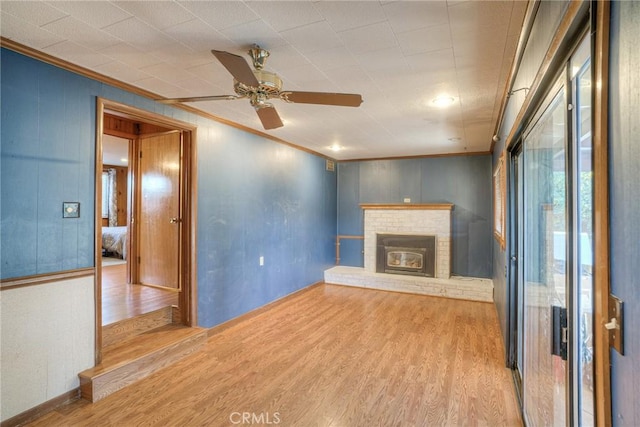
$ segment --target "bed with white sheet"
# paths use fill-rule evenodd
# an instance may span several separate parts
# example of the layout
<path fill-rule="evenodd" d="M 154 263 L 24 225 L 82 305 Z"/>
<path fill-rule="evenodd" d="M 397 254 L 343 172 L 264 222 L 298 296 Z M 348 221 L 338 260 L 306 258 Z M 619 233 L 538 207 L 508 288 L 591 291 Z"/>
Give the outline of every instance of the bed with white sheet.
<path fill-rule="evenodd" d="M 127 235 L 127 226 L 117 226 L 115 227 L 102 227 L 102 249 L 108 253 L 114 254 L 120 258 L 126 259 Z"/>

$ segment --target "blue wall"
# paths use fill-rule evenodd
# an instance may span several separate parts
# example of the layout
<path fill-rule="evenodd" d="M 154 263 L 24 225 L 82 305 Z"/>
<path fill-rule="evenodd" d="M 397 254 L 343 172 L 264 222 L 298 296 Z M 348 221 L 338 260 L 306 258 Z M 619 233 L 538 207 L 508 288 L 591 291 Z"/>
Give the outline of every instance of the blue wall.
<path fill-rule="evenodd" d="M 336 173 L 325 171 L 325 160 L 282 145 L 267 142 L 252 135 L 227 128 L 216 135 L 215 139 L 199 146 L 199 179 L 198 234 L 199 320 L 201 324 L 210 326 L 232 318 L 309 284 L 323 280 L 323 271 L 334 264 L 334 255 L 336 203 Z M 259 257 L 264 256 L 264 266 L 259 266 Z"/>
<path fill-rule="evenodd" d="M 466 276 L 490 278 L 492 274 L 492 172 L 490 155 L 414 159 L 344 162 L 338 164 L 338 235 L 363 235 L 363 215 L 359 203 L 403 203 L 404 198 L 410 198 L 412 203 L 454 203 L 452 227 L 453 241 L 452 273 Z M 363 266 L 362 242 L 342 240 L 340 249 L 341 265 Z"/>
<path fill-rule="evenodd" d="M 20 55 L 3 49 L 2 56 L 0 149 L 1 153 L 1 211 L 0 234 L 2 278 L 17 277 L 94 266 L 94 214 L 95 116 L 95 95 L 103 92 L 103 85 L 50 66 L 46 66 Z M 63 201 L 80 203 L 80 217 L 76 219 L 62 219 L 62 205 Z"/>
<path fill-rule="evenodd" d="M 2 120 L 0 153 L 1 163 L 1 211 L 0 222 L 2 265 L 1 278 L 10 278 L 94 266 L 95 97 L 101 97 L 197 125 L 198 215 L 198 325 L 211 327 L 323 279 L 323 271 L 333 265 L 336 209 L 336 174 L 325 170 L 322 158 L 222 124 L 77 75 L 2 48 L 1 114 Z M 62 204 L 65 200 L 81 202 L 80 219 L 62 219 Z M 259 256 L 264 256 L 265 266 L 259 267 Z"/>
<path fill-rule="evenodd" d="M 615 351 L 611 351 L 612 420 L 614 425 L 640 426 L 640 281 L 637 267 L 640 254 L 640 171 L 638 167 L 640 161 L 640 117 L 638 110 L 640 103 L 640 52 L 638 48 L 638 29 L 640 25 L 640 2 L 612 2 L 611 18 L 610 83 L 609 95 L 610 195 L 611 292 L 624 301 L 624 341 L 625 353 L 623 357 Z"/>

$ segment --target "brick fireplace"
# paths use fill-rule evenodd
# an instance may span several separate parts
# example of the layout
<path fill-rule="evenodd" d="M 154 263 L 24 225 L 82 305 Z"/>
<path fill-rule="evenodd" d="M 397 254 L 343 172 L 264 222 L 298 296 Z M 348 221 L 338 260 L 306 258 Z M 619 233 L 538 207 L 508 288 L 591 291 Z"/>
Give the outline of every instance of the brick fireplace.
<path fill-rule="evenodd" d="M 360 206 L 364 211 L 364 267 L 366 271 L 376 272 L 377 254 L 377 236 L 391 234 L 400 235 L 435 236 L 436 244 L 435 278 L 449 278 L 451 270 L 451 215 L 453 208 L 453 204 L 422 204 L 388 205 L 364 204 Z"/>
<path fill-rule="evenodd" d="M 480 301 L 493 301 L 493 284 L 491 279 L 456 276 L 451 274 L 452 246 L 452 212 L 455 207 L 451 204 L 396 204 L 392 205 L 374 204 L 361 204 L 364 214 L 364 267 L 336 266 L 324 272 L 325 283 L 384 290 Z M 378 251 L 380 236 L 391 236 L 388 250 L 383 254 L 383 258 L 392 254 L 390 264 L 403 267 L 392 271 L 379 272 L 378 265 L 381 261 Z M 402 245 L 402 240 L 397 240 L 395 236 L 401 236 L 420 239 L 425 237 L 436 241 L 431 250 L 415 250 L 414 244 Z M 419 262 L 415 262 L 422 257 L 423 261 L 430 257 L 434 258 L 434 274 L 423 272 L 417 272 Z M 397 256 L 397 252 L 405 253 Z"/>

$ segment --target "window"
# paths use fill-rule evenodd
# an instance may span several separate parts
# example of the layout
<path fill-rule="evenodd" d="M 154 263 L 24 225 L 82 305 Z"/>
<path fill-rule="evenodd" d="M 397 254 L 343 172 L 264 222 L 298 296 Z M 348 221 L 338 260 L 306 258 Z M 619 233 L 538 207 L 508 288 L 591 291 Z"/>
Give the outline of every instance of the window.
<path fill-rule="evenodd" d="M 109 173 L 106 171 L 102 171 L 102 210 L 101 217 L 104 219 L 108 219 L 109 215 L 109 206 L 110 186 Z"/>

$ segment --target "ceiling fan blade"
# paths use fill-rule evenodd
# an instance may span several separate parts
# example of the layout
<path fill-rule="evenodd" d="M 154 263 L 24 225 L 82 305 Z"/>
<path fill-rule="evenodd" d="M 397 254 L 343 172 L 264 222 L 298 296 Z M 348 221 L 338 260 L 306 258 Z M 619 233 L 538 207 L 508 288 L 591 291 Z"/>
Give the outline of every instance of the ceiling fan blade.
<path fill-rule="evenodd" d="M 362 101 L 361 95 L 357 94 L 332 93 L 320 92 L 314 92 L 284 91 L 281 96 L 286 102 L 314 104 L 329 105 L 344 106 L 357 107 L 361 105 Z"/>
<path fill-rule="evenodd" d="M 280 118 L 276 110 L 273 106 L 263 106 L 258 108 L 257 106 L 256 111 L 262 123 L 264 128 L 268 130 L 278 128 L 283 126 L 283 123 Z"/>
<path fill-rule="evenodd" d="M 223 51 L 211 50 L 212 53 L 232 75 L 237 81 L 252 87 L 258 87 L 259 83 L 246 60 L 240 56 Z"/>
<path fill-rule="evenodd" d="M 165 104 L 173 104 L 187 102 L 209 101 L 218 100 L 233 100 L 242 98 L 243 97 L 232 95 L 220 95 L 216 96 L 204 96 L 196 97 L 174 98 L 160 99 L 156 99 L 157 102 Z"/>

